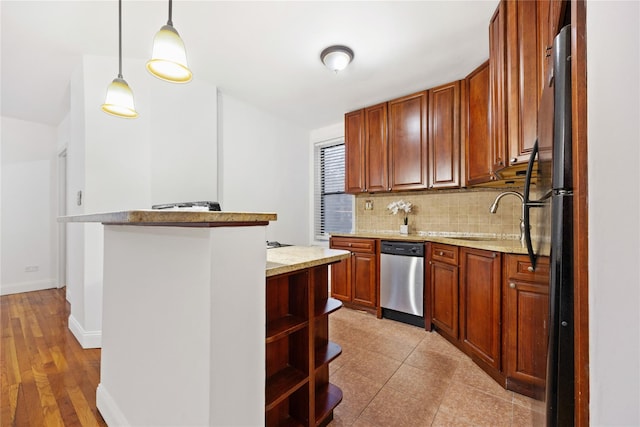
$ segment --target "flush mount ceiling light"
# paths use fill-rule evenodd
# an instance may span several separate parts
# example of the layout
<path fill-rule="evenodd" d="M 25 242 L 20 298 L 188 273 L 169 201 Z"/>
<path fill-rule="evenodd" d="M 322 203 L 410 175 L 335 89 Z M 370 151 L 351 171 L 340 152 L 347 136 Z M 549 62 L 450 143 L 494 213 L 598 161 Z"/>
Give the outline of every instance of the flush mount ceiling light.
<path fill-rule="evenodd" d="M 169 0 L 169 14 L 167 24 L 163 26 L 155 36 L 153 45 L 152 58 L 147 62 L 146 67 L 149 72 L 158 78 L 167 81 L 175 83 L 186 83 L 192 80 L 192 73 L 189 68 L 187 63 L 186 52 L 184 44 L 178 33 L 173 26 L 172 17 L 172 0 Z"/>
<path fill-rule="evenodd" d="M 118 1 L 119 9 L 119 71 L 117 76 L 108 87 L 104 103 L 101 107 L 104 112 L 118 117 L 129 118 L 136 118 L 138 114 L 135 109 L 133 94 L 127 83 L 123 78 L 122 71 L 122 23 L 121 0 Z"/>
<path fill-rule="evenodd" d="M 336 45 L 325 48 L 320 54 L 320 58 L 324 65 L 331 70 L 337 73 L 337 72 L 345 69 L 354 58 L 354 53 L 350 48 L 340 45 Z"/>

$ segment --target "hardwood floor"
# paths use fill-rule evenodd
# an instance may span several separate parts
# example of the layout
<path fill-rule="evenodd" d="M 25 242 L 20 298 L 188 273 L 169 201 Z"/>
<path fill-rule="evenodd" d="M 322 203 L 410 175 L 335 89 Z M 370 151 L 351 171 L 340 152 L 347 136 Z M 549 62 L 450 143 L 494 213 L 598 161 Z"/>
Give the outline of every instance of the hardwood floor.
<path fill-rule="evenodd" d="M 82 349 L 67 327 L 69 306 L 65 299 L 65 289 L 57 289 L 0 296 L 0 323 L 2 330 L 2 340 L 0 350 L 0 426 L 107 426 L 96 408 L 96 389 L 99 382 L 100 368 L 100 349 Z"/>

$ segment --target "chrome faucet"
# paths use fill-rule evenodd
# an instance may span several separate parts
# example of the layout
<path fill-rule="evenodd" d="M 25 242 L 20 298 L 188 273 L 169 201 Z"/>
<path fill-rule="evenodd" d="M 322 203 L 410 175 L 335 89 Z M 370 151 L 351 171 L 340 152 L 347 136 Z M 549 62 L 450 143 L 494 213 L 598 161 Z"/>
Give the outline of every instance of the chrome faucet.
<path fill-rule="evenodd" d="M 522 207 L 521 211 L 520 226 L 520 241 L 523 246 L 525 245 L 525 226 L 524 219 L 525 207 L 525 203 L 524 196 L 520 193 L 516 191 L 507 191 L 499 194 L 494 201 L 490 208 L 490 213 L 494 214 L 497 212 L 499 201 L 504 197 L 508 195 L 512 195 L 517 197 L 520 199 Z"/>

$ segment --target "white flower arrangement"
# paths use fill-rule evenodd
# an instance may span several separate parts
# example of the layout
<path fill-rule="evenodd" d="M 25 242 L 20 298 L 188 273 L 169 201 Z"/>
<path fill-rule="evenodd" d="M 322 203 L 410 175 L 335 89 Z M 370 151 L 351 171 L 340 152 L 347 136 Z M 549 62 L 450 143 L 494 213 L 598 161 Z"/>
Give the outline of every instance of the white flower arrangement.
<path fill-rule="evenodd" d="M 411 202 L 405 202 L 404 200 L 400 200 L 395 202 L 390 203 L 386 208 L 391 211 L 391 213 L 395 215 L 402 210 L 404 213 L 404 217 L 403 221 L 404 225 L 408 224 L 408 215 L 411 211 L 413 206 Z"/>

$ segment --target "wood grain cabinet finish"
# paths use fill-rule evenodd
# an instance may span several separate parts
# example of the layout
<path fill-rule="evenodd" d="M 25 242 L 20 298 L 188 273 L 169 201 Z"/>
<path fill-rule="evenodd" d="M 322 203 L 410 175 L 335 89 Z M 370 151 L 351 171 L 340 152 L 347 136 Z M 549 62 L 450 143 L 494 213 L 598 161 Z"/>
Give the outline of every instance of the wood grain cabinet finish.
<path fill-rule="evenodd" d="M 365 191 L 365 111 L 362 109 L 345 114 L 345 192 L 355 194 Z"/>
<path fill-rule="evenodd" d="M 428 150 L 429 154 L 429 188 L 456 188 L 460 186 L 460 98 L 461 84 L 459 80 L 429 90 Z"/>
<path fill-rule="evenodd" d="M 503 287 L 504 315 L 503 330 L 504 352 L 504 371 L 506 378 L 506 388 L 537 399 L 544 399 L 548 332 L 549 276 L 549 259 L 545 257 L 539 259 L 535 272 L 529 272 L 530 262 L 527 256 L 507 254 L 504 258 L 504 276 Z"/>
<path fill-rule="evenodd" d="M 395 191 L 424 189 L 428 188 L 428 179 L 427 172 L 428 168 L 427 135 L 427 111 L 428 105 L 427 101 L 428 95 L 426 91 L 399 98 L 388 102 L 389 114 L 389 158 L 390 190 Z"/>
<path fill-rule="evenodd" d="M 490 22 L 489 29 L 489 67 L 490 101 L 489 131 L 490 137 L 492 172 L 499 171 L 507 166 L 507 130 L 506 79 L 506 3 L 501 0 Z"/>
<path fill-rule="evenodd" d="M 352 257 L 331 265 L 331 296 L 344 302 L 364 308 L 376 309 L 378 304 L 377 290 L 378 276 L 377 246 L 375 239 L 368 239 L 341 237 L 331 237 L 330 242 L 330 248 L 349 250 Z"/>
<path fill-rule="evenodd" d="M 482 366 L 495 378 L 500 377 L 501 357 L 501 253 L 469 248 L 460 248 L 460 340 L 467 353 Z"/>
<path fill-rule="evenodd" d="M 543 67 L 542 54 L 538 51 L 541 47 L 540 40 L 546 40 L 546 35 L 540 34 L 541 27 L 540 22 L 549 17 L 541 12 L 539 2 L 521 1 L 507 1 L 506 5 L 507 17 L 507 43 L 506 47 L 507 57 L 507 104 L 509 165 L 527 163 L 537 136 L 537 117 L 543 79 Z"/>
<path fill-rule="evenodd" d="M 461 130 L 463 136 L 466 164 L 466 185 L 474 185 L 489 182 L 493 179 L 489 123 L 489 98 L 490 78 L 489 61 L 486 61 L 466 77 L 464 81 L 463 118 L 464 125 Z"/>
<path fill-rule="evenodd" d="M 324 265 L 268 278 L 266 284 L 266 341 L 265 426 L 293 425 L 314 427 L 328 423 L 333 418 L 333 409 L 342 401 L 342 390 L 329 382 L 329 363 L 340 355 L 342 351 L 339 345 L 329 340 L 328 315 L 341 307 L 341 302 L 328 296 L 328 265 Z"/>
<path fill-rule="evenodd" d="M 430 306 L 431 322 L 426 322 L 426 329 L 430 331 L 432 323 L 440 333 L 446 335 L 452 340 L 458 340 L 459 334 L 459 316 L 458 259 L 459 247 L 435 243 L 427 243 L 427 256 L 426 295 L 425 307 Z"/>
<path fill-rule="evenodd" d="M 387 107 L 387 103 L 382 103 L 365 109 L 365 192 L 383 192 L 389 190 L 388 160 Z"/>

